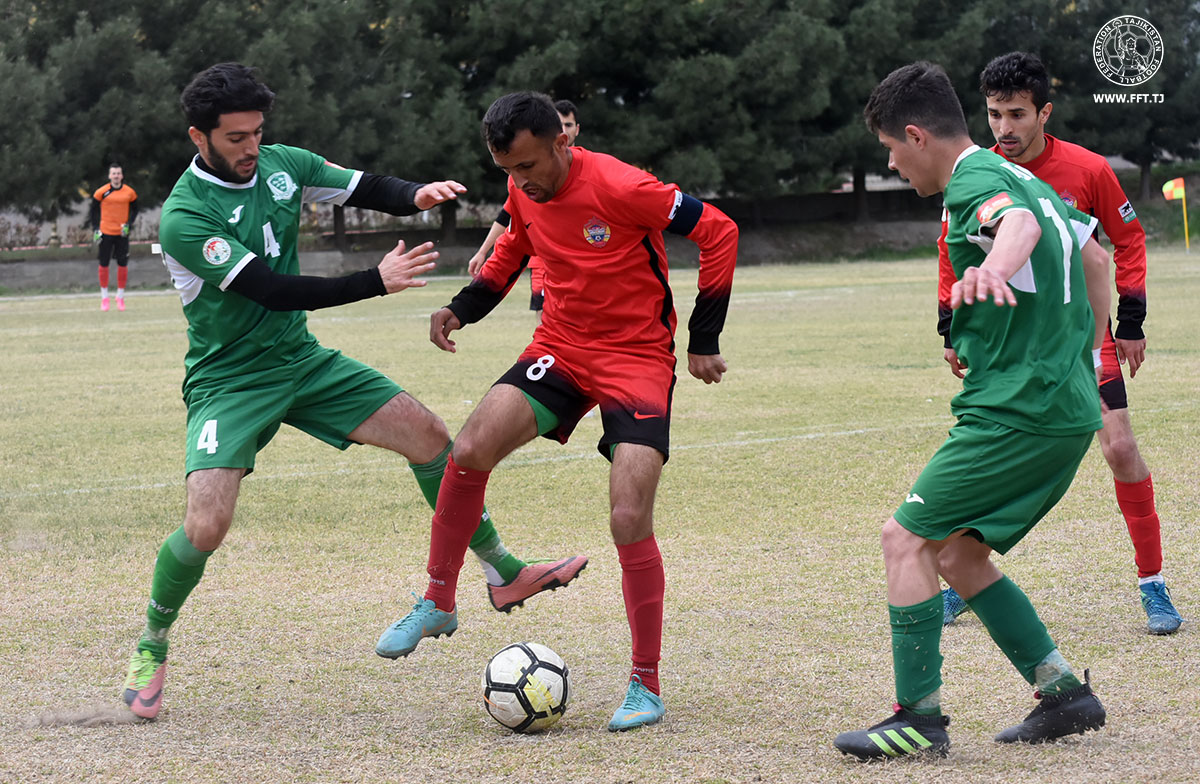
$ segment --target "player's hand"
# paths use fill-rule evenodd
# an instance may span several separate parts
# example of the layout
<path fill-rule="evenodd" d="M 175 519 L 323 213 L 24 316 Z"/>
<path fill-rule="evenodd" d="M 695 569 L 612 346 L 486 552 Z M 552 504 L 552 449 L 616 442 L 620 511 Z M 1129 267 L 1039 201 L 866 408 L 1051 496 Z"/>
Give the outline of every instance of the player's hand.
<path fill-rule="evenodd" d="M 960 379 L 964 379 L 965 375 L 963 371 L 967 368 L 967 365 L 959 359 L 956 351 L 952 348 L 946 348 L 944 351 L 944 360 L 948 363 L 953 374 Z"/>
<path fill-rule="evenodd" d="M 950 307 L 955 310 L 964 304 L 973 305 L 976 301 L 985 302 L 990 295 L 997 306 L 1016 306 L 1017 301 L 1007 282 L 992 270 L 986 267 L 968 267 L 960 279 L 954 283 L 951 289 Z"/>
<path fill-rule="evenodd" d="M 127 223 L 126 224 L 122 224 L 121 229 L 121 233 L 122 237 L 129 237 L 130 229 Z"/>
<path fill-rule="evenodd" d="M 432 250 L 434 243 L 428 242 L 407 251 L 402 239 L 393 250 L 383 257 L 378 268 L 386 290 L 388 294 L 395 293 L 411 287 L 423 287 L 427 282 L 416 277 L 435 268 L 435 261 L 439 256 L 438 252 Z"/>
<path fill-rule="evenodd" d="M 483 252 L 478 252 L 473 256 L 472 256 L 468 263 L 467 272 L 473 277 L 479 274 L 483 267 L 487 257 Z"/>
<path fill-rule="evenodd" d="M 1116 338 L 1115 341 L 1118 359 L 1121 364 L 1128 362 L 1130 377 L 1133 378 L 1144 361 L 1146 342 L 1145 338 L 1138 340 L 1128 340 Z"/>
<path fill-rule="evenodd" d="M 100 242 L 102 236 L 100 231 L 96 230 L 93 234 L 93 242 L 96 243 Z"/>
<path fill-rule="evenodd" d="M 722 380 L 723 375 L 728 369 L 727 363 L 720 354 L 705 355 L 693 354 L 688 352 L 688 370 L 691 375 L 707 384 L 718 383 Z"/>
<path fill-rule="evenodd" d="M 448 336 L 453 331 L 462 327 L 461 322 L 448 307 L 444 307 L 431 315 L 430 339 L 438 348 L 454 354 L 456 350 L 454 341 L 449 340 Z"/>
<path fill-rule="evenodd" d="M 421 210 L 427 210 L 436 205 L 456 198 L 467 191 L 466 187 L 455 181 L 438 181 L 429 183 L 418 189 L 414 198 L 415 205 Z"/>

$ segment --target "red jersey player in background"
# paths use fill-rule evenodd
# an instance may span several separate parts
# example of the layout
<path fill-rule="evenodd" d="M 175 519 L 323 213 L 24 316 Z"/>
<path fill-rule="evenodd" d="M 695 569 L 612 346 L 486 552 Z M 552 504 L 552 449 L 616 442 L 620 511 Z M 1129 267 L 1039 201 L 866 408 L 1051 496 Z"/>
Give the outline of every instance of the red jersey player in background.
<path fill-rule="evenodd" d="M 489 314 L 513 285 L 530 255 L 545 260 L 546 310 L 529 346 L 479 403 L 455 440 L 434 516 L 428 567 L 430 586 L 412 613 L 383 634 L 407 638 L 395 644 L 415 647 L 422 637 L 446 635 L 457 629 L 455 590 L 465 548 L 479 516 L 490 471 L 509 453 L 540 435 L 565 444 L 577 423 L 593 406 L 599 406 L 604 431 L 597 448 L 610 462 L 610 526 L 622 571 L 622 588 L 632 640 L 632 668 L 622 700 L 607 728 L 614 732 L 656 723 L 666 711 L 658 692 L 665 580 L 662 558 L 653 533 L 652 512 L 657 483 L 668 456 L 671 399 L 675 381 L 675 317 L 662 231 L 685 235 L 700 247 L 699 294 L 689 322 L 688 371 L 706 384 L 720 381 L 727 367 L 718 347 L 736 262 L 738 228 L 725 214 L 643 171 L 609 156 L 571 146 L 549 97 L 529 92 L 506 95 L 494 103 L 483 118 L 484 135 L 495 163 L 509 176 L 506 208 L 513 219 L 481 273 L 432 318 L 430 340 L 445 351 L 456 350 L 448 334 Z"/>
<path fill-rule="evenodd" d="M 468 262 L 468 274 L 473 276 L 479 273 L 498 238 L 508 227 L 511 217 L 505 209 L 501 209 L 484 242 Z M 530 308 L 535 314 L 536 322 L 540 324 L 544 305 L 544 276 L 542 260 L 535 256 L 530 258 L 528 265 L 531 289 Z M 577 119 L 577 109 L 571 101 L 563 99 L 555 102 L 555 108 L 561 120 L 563 132 L 568 136 L 568 146 L 573 146 L 580 130 L 580 125 Z"/>
<path fill-rule="evenodd" d="M 989 123 L 997 143 L 991 150 L 1022 166 L 1052 186 L 1066 204 L 1097 218 L 1114 247 L 1118 301 L 1115 339 L 1111 326 L 1101 351 L 1100 393 L 1103 403 L 1103 429 L 1098 433 L 1102 451 L 1113 473 L 1118 505 L 1124 516 L 1135 552 L 1142 603 L 1148 617 L 1148 630 L 1155 634 L 1172 634 L 1183 621 L 1173 605 L 1161 573 L 1162 561 L 1160 522 L 1156 512 L 1150 471 L 1140 454 L 1131 426 L 1121 365 L 1128 363 L 1131 379 L 1143 363 L 1146 342 L 1142 327 L 1146 312 L 1146 260 L 1145 233 L 1108 162 L 1101 155 L 1043 132 L 1052 110 L 1047 70 L 1036 55 L 1015 51 L 993 59 L 980 74 L 981 90 L 986 99 Z M 939 243 L 939 332 L 946 337 L 945 358 L 955 375 L 962 379 L 964 367 L 949 342 L 949 304 L 951 287 L 955 281 L 945 247 L 945 223 Z M 951 588 L 944 592 L 946 624 L 968 608 Z"/>

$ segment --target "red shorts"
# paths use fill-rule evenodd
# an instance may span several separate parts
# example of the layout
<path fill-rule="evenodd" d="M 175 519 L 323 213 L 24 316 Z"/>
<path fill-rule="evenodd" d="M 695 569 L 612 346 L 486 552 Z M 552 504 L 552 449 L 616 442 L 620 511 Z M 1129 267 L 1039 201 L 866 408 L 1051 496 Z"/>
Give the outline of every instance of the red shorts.
<path fill-rule="evenodd" d="M 611 447 L 619 443 L 634 443 L 653 447 L 663 454 L 664 464 L 669 456 L 670 409 L 675 379 L 673 355 L 647 356 L 596 350 L 536 339 L 523 352 L 516 363 L 497 382 L 517 387 L 555 414 L 559 421 L 558 426 L 542 435 L 565 444 L 579 421 L 592 407 L 599 406 L 604 433 L 597 445 L 601 454 L 611 461 Z"/>
<path fill-rule="evenodd" d="M 1101 349 L 1102 368 L 1099 388 L 1102 400 L 1109 410 L 1123 409 L 1128 407 L 1126 391 L 1120 364 L 1117 354 L 1110 321 Z"/>

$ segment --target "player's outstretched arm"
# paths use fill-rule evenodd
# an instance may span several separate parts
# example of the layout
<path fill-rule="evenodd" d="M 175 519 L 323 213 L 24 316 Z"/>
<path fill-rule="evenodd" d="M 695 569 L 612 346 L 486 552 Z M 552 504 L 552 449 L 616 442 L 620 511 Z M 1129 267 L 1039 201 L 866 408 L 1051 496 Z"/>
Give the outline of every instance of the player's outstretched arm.
<path fill-rule="evenodd" d="M 439 255 L 433 248 L 433 243 L 427 242 L 407 251 L 404 241 L 400 240 L 395 248 L 383 257 L 378 268 L 382 282 L 388 294 L 395 293 L 410 287 L 424 287 L 427 282 L 416 277 L 432 270 Z"/>
<path fill-rule="evenodd" d="M 956 309 L 964 304 L 972 305 L 977 301 L 982 302 L 991 297 L 997 306 L 1015 306 L 1017 301 L 1007 282 L 1029 258 L 1041 235 L 1041 229 L 1033 215 L 1023 210 L 1013 210 L 1003 215 L 995 231 L 992 249 L 979 267 L 969 267 L 951 289 L 951 308 Z"/>
<path fill-rule="evenodd" d="M 467 191 L 466 187 L 455 181 L 449 180 L 428 183 L 417 190 L 413 201 L 419 210 L 426 210 L 437 205 L 456 198 Z"/>
<path fill-rule="evenodd" d="M 417 276 L 432 269 L 438 254 L 432 251 L 432 243 L 426 243 L 406 251 L 402 240 L 396 248 L 384 257 L 379 266 L 338 277 L 325 277 L 275 273 L 267 263 L 257 257 L 251 258 L 228 285 L 227 290 L 241 295 L 272 311 L 311 310 L 341 305 L 402 290 L 409 287 L 426 285 Z"/>
<path fill-rule="evenodd" d="M 1102 346 L 1107 333 L 1111 302 L 1109 255 L 1094 237 L 1090 237 L 1081 252 L 1087 290 L 1087 296 L 1095 318 L 1095 330 L 1093 350 L 1098 349 Z M 1136 369 L 1131 362 L 1131 376 Z"/>
<path fill-rule="evenodd" d="M 487 236 L 484 241 L 476 252 L 468 262 L 468 273 L 472 276 L 478 275 L 487 258 L 500 235 L 504 233 L 506 227 L 498 222 L 493 222 Z"/>
<path fill-rule="evenodd" d="M 461 327 L 461 322 L 449 307 L 444 307 L 431 315 L 430 339 L 438 348 L 451 353 L 456 353 L 455 343 L 448 337 L 451 332 Z"/>
<path fill-rule="evenodd" d="M 720 354 L 714 354 L 708 355 L 688 353 L 688 370 L 691 375 L 707 384 L 718 383 L 722 380 L 724 374 L 728 369 L 728 365 Z"/>

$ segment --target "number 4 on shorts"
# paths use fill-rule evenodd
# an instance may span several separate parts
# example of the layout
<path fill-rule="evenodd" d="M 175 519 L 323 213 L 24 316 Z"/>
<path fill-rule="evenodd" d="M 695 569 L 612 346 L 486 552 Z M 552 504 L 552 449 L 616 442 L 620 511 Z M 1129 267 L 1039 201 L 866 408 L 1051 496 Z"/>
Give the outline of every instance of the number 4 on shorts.
<path fill-rule="evenodd" d="M 197 450 L 206 450 L 208 454 L 215 454 L 218 446 L 217 433 L 217 420 L 211 419 L 205 422 L 203 426 L 196 445 Z"/>

